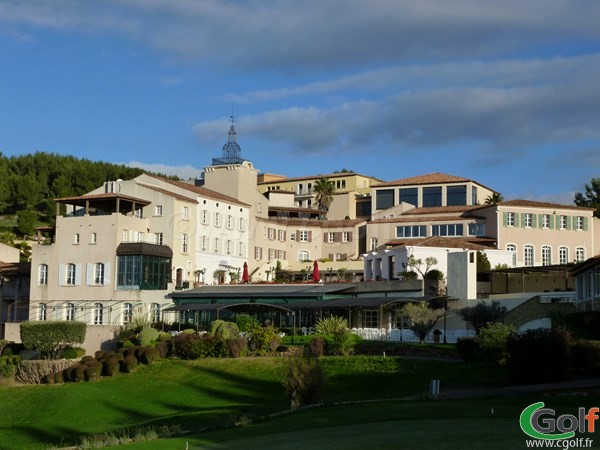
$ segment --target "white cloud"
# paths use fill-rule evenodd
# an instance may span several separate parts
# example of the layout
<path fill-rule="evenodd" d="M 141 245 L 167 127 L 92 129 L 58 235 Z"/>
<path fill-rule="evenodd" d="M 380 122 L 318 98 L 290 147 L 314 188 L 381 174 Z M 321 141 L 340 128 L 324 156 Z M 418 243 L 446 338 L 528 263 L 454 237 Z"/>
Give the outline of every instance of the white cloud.
<path fill-rule="evenodd" d="M 189 165 L 175 166 L 164 164 L 158 164 L 146 163 L 138 161 L 132 161 L 123 164 L 129 167 L 133 167 L 140 168 L 147 171 L 167 175 L 175 175 L 184 180 L 197 178 L 201 174 L 202 170 Z"/>

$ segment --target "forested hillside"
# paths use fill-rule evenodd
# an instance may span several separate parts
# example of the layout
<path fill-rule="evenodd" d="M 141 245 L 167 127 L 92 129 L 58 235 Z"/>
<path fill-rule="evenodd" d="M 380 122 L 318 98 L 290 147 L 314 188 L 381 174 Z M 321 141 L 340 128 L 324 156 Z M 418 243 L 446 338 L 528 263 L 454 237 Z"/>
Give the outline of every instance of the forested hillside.
<path fill-rule="evenodd" d="M 0 154 L 0 215 L 4 217 L 0 227 L 3 231 L 17 231 L 17 234 L 29 234 L 35 224 L 52 223 L 55 213 L 55 203 L 53 199 L 68 196 L 80 195 L 99 187 L 107 180 L 130 179 L 143 173 L 143 169 L 103 162 L 98 162 L 66 156 L 38 152 L 39 153 L 8 157 Z"/>

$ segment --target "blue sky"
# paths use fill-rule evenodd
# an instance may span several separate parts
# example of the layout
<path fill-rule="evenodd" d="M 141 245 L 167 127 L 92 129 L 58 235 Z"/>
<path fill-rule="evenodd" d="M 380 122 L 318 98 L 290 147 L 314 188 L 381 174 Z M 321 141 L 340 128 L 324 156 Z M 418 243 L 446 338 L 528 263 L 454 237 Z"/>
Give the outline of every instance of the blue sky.
<path fill-rule="evenodd" d="M 0 151 L 7 156 L 43 151 L 139 166 L 188 178 L 195 176 L 220 153 L 226 138 L 233 104 L 241 153 L 263 172 L 297 176 L 328 173 L 345 168 L 388 181 L 433 172 L 442 172 L 474 179 L 512 198 L 567 202 L 600 172 L 600 4 L 597 0 L 453 0 L 304 0 L 197 0 L 0 0 Z"/>

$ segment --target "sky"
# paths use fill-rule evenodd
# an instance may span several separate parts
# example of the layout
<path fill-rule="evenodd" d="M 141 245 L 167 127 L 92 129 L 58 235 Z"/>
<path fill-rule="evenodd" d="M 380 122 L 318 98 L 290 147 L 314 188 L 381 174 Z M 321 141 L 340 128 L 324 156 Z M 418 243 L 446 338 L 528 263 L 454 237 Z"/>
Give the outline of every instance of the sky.
<path fill-rule="evenodd" d="M 600 2 L 594 0 L 247 0 L 0 0 L 0 151 L 5 157 L 42 151 L 135 166 L 187 178 L 196 177 L 225 144 L 232 114 L 243 156 L 262 172 L 294 176 L 311 176 L 346 169 L 388 181 L 435 172 L 470 178 L 503 194 L 504 198 L 572 203 L 575 192 L 584 192 L 584 185 L 600 175 Z"/>

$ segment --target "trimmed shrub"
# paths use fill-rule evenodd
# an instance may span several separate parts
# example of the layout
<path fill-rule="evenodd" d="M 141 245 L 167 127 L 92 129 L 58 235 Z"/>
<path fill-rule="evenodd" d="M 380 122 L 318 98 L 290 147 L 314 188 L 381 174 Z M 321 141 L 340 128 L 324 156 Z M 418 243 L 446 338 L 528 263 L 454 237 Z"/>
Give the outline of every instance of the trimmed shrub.
<path fill-rule="evenodd" d="M 151 347 L 146 347 L 148 348 L 145 348 L 141 355 L 141 357 L 140 362 L 147 365 L 151 365 L 157 361 L 161 358 L 159 351 L 155 348 Z"/>
<path fill-rule="evenodd" d="M 458 353 L 461 358 L 466 362 L 478 362 L 482 360 L 481 351 L 480 345 L 478 339 L 470 337 L 458 338 L 456 345 Z"/>
<path fill-rule="evenodd" d="M 83 356 L 80 361 L 82 363 L 87 363 L 89 361 L 95 361 L 97 360 L 93 357 L 89 355 L 85 355 L 87 356 Z"/>
<path fill-rule="evenodd" d="M 85 354 L 85 349 L 84 349 L 80 347 L 73 347 L 69 346 L 69 347 L 64 348 L 62 352 L 62 358 L 67 359 L 77 359 L 83 357 Z"/>
<path fill-rule="evenodd" d="M 127 373 L 131 373 L 134 371 L 138 364 L 138 360 L 134 355 L 130 354 L 131 355 L 126 356 L 123 361 L 120 361 L 120 368 L 121 372 Z"/>
<path fill-rule="evenodd" d="M 55 384 L 55 374 L 53 373 L 46 375 L 42 378 L 42 383 L 45 384 Z"/>
<path fill-rule="evenodd" d="M 85 376 L 86 366 L 79 364 L 76 364 L 71 372 L 71 381 L 76 382 L 80 382 L 85 381 L 86 377 Z"/>
<path fill-rule="evenodd" d="M 181 334 L 188 335 L 195 335 L 197 334 L 195 329 L 191 328 L 188 328 L 181 331 Z"/>
<path fill-rule="evenodd" d="M 86 331 L 86 325 L 84 322 L 66 321 L 35 321 L 33 322 L 22 322 L 20 325 L 20 333 L 21 339 L 26 349 L 34 349 L 40 352 L 41 357 L 54 359 L 59 355 L 62 349 L 72 344 L 80 344 L 84 342 Z"/>
<path fill-rule="evenodd" d="M 322 336 L 313 336 L 308 343 L 307 350 L 309 354 L 316 357 L 320 357 L 326 354 L 328 350 L 328 344 L 326 339 Z"/>
<path fill-rule="evenodd" d="M 227 339 L 226 344 L 229 351 L 229 356 L 236 358 L 246 356 L 248 352 L 248 340 L 243 337 L 239 337 L 235 338 Z"/>
<path fill-rule="evenodd" d="M 16 370 L 16 366 L 20 363 L 21 359 L 19 356 L 2 356 L 0 359 L 0 377 L 5 378 L 14 378 Z"/>
<path fill-rule="evenodd" d="M 56 384 L 60 384 L 64 383 L 64 373 L 63 371 L 59 371 L 54 374 L 54 383 Z"/>
<path fill-rule="evenodd" d="M 296 409 L 304 405 L 320 403 L 322 399 L 322 392 L 325 380 L 324 373 L 319 359 L 303 356 L 296 356 L 284 359 L 284 370 L 283 383 L 284 389 L 291 402 L 291 408 Z"/>
<path fill-rule="evenodd" d="M 533 329 L 517 335 L 512 335 L 508 340 L 507 347 L 509 356 L 508 363 L 508 368 L 513 381 L 520 383 L 538 383 L 558 381 L 564 378 L 567 370 L 569 350 L 569 335 L 561 330 Z"/>
<path fill-rule="evenodd" d="M 96 351 L 94 355 L 94 358 L 99 361 L 103 359 L 104 359 L 105 355 L 106 357 L 107 352 L 106 351 L 98 350 L 100 351 Z"/>
<path fill-rule="evenodd" d="M 169 341 L 161 341 L 157 343 L 155 347 L 159 353 L 159 354 L 161 358 L 166 358 L 172 355 L 173 353 L 173 345 L 171 340 L 167 340 Z"/>
<path fill-rule="evenodd" d="M 106 376 L 112 376 L 120 371 L 120 361 L 118 357 L 114 356 L 103 359 L 102 363 L 103 365 L 102 374 Z"/>
<path fill-rule="evenodd" d="M 174 337 L 173 342 L 174 354 L 183 359 L 194 359 L 210 357 L 224 357 L 228 355 L 228 349 L 223 340 L 212 336 L 207 335 L 199 336 L 195 334 L 181 334 Z"/>
<path fill-rule="evenodd" d="M 125 357 L 130 356 L 128 355 L 133 354 L 138 361 L 141 361 L 143 354 L 147 347 L 143 347 L 139 346 L 132 349 L 131 348 L 132 352 L 128 354 L 124 354 Z"/>
<path fill-rule="evenodd" d="M 224 322 L 217 326 L 212 335 L 225 340 L 237 337 L 240 335 L 238 327 L 235 323 L 231 322 Z"/>
<path fill-rule="evenodd" d="M 82 364 L 85 368 L 84 374 L 86 381 L 93 381 L 99 378 L 102 372 L 103 365 L 94 360 Z"/>
<path fill-rule="evenodd" d="M 153 345 L 158 340 L 159 336 L 159 332 L 155 328 L 147 327 L 141 330 L 138 334 L 137 337 L 142 347 L 147 347 Z"/>

